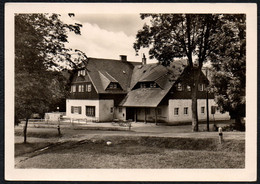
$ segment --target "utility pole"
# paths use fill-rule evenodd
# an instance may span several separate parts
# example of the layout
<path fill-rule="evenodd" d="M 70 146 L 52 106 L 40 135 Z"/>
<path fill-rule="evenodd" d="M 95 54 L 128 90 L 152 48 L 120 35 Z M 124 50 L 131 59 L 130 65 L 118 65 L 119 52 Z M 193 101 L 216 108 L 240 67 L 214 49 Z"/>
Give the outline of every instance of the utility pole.
<path fill-rule="evenodd" d="M 206 104 L 207 118 L 207 131 L 209 131 L 209 111 L 208 96 L 208 87 L 207 85 L 206 92 Z M 206 68 L 206 77 L 208 80 L 208 68 Z"/>

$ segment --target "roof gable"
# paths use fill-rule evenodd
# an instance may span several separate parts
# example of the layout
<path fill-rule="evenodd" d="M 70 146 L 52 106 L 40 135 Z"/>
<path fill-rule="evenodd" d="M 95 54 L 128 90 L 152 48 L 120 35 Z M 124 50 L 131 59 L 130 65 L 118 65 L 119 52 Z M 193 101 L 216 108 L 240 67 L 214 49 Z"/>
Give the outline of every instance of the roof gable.
<path fill-rule="evenodd" d="M 91 80 L 96 88 L 98 93 L 125 93 L 128 91 L 132 74 L 133 69 L 135 64 L 136 63 L 117 60 L 103 59 L 89 58 L 88 61 L 87 66 L 88 72 L 87 72 Z M 119 83 L 119 84 L 122 89 L 123 90 L 111 91 L 106 91 L 106 89 L 110 82 L 114 82 Z"/>

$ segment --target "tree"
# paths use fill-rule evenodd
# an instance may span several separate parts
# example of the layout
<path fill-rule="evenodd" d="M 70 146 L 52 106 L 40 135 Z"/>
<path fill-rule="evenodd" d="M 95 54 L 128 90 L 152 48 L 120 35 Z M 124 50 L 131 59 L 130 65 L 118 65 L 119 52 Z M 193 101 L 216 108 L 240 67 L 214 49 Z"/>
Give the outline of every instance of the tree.
<path fill-rule="evenodd" d="M 245 129 L 241 122 L 241 117 L 245 117 L 245 100 L 246 60 L 246 21 L 245 23 L 246 18 L 244 14 L 237 14 L 235 15 L 228 15 L 224 18 L 230 23 L 222 26 L 222 29 L 226 31 L 221 33 L 226 39 L 221 40 L 219 43 L 219 47 L 215 50 L 211 56 L 212 60 L 215 61 L 212 65 L 213 65 L 213 70 L 212 85 L 214 89 L 216 96 L 216 100 L 222 111 L 230 111 L 231 118 L 235 118 L 235 128 L 241 130 Z"/>
<path fill-rule="evenodd" d="M 150 48 L 149 52 L 150 58 L 155 58 L 163 65 L 167 66 L 176 58 L 186 57 L 188 61 L 188 65 L 186 69 L 190 74 L 192 80 L 188 80 L 192 93 L 192 131 L 198 131 L 197 99 L 197 94 L 198 84 L 201 73 L 201 69 L 204 63 L 208 61 L 210 56 L 214 50 L 218 47 L 218 42 L 222 39 L 226 39 L 223 37 L 216 37 L 217 33 L 222 31 L 220 26 L 224 23 L 223 19 L 223 15 L 215 14 L 141 14 L 141 19 L 149 18 L 150 22 L 150 25 L 144 24 L 142 30 L 139 30 L 136 36 L 136 40 L 134 44 L 134 48 L 138 54 L 141 47 Z"/>
<path fill-rule="evenodd" d="M 57 14 L 16 14 L 15 17 L 15 115 L 15 119 L 26 119 L 26 123 L 24 129 L 24 141 L 26 144 L 26 135 L 28 120 L 33 113 L 43 113 L 49 110 L 50 107 L 64 97 L 64 80 L 59 72 L 66 67 L 77 68 L 78 64 L 77 59 L 74 60 L 71 53 L 72 49 L 65 48 L 65 43 L 68 42 L 67 32 L 72 31 L 76 34 L 80 34 L 80 24 L 66 24 L 62 22 Z"/>

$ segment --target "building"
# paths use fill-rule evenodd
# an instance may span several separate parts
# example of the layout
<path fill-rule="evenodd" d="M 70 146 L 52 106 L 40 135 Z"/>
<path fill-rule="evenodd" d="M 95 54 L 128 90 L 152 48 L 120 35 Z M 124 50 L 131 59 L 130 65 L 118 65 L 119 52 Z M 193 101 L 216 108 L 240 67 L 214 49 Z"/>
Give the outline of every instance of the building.
<path fill-rule="evenodd" d="M 142 62 L 128 62 L 126 56 L 121 56 L 120 60 L 89 58 L 85 67 L 77 72 L 73 79 L 72 83 L 70 96 L 66 101 L 66 116 L 71 118 L 80 119 L 86 119 L 90 121 L 103 122 L 116 120 L 125 121 L 160 122 L 165 122 L 169 124 L 174 124 L 184 122 L 191 122 L 191 87 L 184 82 L 192 79 L 189 72 L 187 72 L 184 61 L 174 62 L 168 68 L 158 64 L 146 64 L 146 58 L 142 58 Z M 201 74 L 198 90 L 198 116 L 200 121 L 206 120 L 206 100 L 207 94 L 206 87 L 208 80 L 200 70 Z M 228 113 L 220 113 L 214 100 L 213 94 L 208 93 L 209 103 L 209 114 L 210 120 L 224 120 L 230 118 Z"/>

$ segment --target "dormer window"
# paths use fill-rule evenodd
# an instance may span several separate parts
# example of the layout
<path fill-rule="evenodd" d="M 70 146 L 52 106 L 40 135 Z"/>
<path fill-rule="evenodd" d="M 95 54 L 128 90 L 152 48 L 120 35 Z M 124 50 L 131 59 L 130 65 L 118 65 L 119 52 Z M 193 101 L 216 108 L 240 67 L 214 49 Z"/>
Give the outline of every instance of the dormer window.
<path fill-rule="evenodd" d="M 86 72 L 85 74 L 85 70 L 79 70 L 78 72 L 78 76 L 82 76 L 80 75 L 85 76 Z"/>
<path fill-rule="evenodd" d="M 111 82 L 108 87 L 110 89 L 117 89 L 118 88 L 118 84 L 117 83 L 113 83 Z"/>
<path fill-rule="evenodd" d="M 140 86 L 140 88 L 146 88 L 146 84 L 145 83 L 141 83 Z"/>
<path fill-rule="evenodd" d="M 150 83 L 150 88 L 156 88 L 157 87 L 156 83 Z"/>
<path fill-rule="evenodd" d="M 182 85 L 183 84 L 179 83 L 177 85 L 177 91 L 182 91 Z"/>

